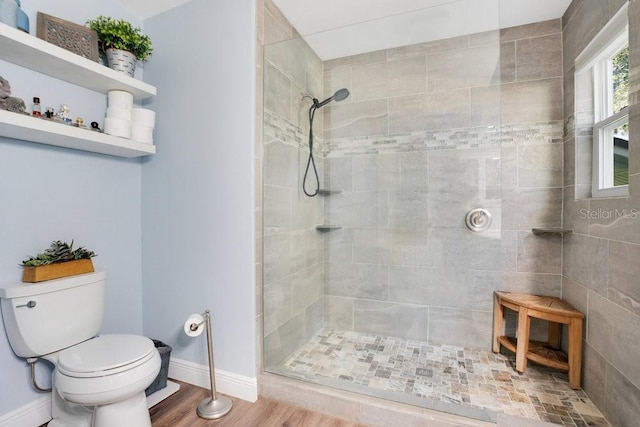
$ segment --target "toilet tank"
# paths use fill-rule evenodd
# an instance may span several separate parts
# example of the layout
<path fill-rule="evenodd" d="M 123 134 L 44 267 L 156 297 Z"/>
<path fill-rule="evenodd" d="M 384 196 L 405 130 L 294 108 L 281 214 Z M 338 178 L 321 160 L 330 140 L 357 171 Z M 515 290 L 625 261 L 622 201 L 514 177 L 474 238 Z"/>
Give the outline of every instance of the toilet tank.
<path fill-rule="evenodd" d="M 101 328 L 104 314 L 105 296 L 106 272 L 102 271 L 35 283 L 16 283 L 0 284 L 0 302 L 5 328 L 11 347 L 17 356 L 26 358 L 37 357 L 58 351 L 96 336 Z"/>

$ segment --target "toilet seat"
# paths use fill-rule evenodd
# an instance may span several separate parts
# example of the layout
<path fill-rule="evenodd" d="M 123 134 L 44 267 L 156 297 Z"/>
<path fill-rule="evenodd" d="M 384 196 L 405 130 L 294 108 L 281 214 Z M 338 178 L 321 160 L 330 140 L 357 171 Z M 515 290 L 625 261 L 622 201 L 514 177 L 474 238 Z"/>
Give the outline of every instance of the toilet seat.
<path fill-rule="evenodd" d="M 117 374 L 134 368 L 147 362 L 156 355 L 155 346 L 151 340 L 143 336 L 118 334 L 100 336 L 89 340 L 61 351 L 58 356 L 57 369 L 60 373 L 69 377 L 82 378 L 104 377 Z"/>

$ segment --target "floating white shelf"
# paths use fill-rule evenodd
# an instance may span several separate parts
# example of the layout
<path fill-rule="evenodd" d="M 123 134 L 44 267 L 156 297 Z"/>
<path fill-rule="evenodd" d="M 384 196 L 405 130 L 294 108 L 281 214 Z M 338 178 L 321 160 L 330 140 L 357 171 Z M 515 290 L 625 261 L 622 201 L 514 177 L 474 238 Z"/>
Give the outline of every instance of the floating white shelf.
<path fill-rule="evenodd" d="M 106 94 L 110 90 L 123 90 L 132 93 L 137 100 L 155 96 L 157 92 L 155 87 L 144 82 L 133 78 L 73 53 L 0 22 L 0 59 L 22 66 L 77 85 Z"/>
<path fill-rule="evenodd" d="M 11 112 L 0 110 L 0 136 L 44 144 L 87 151 L 115 156 L 131 158 L 153 154 L 157 151 L 155 145 L 138 142 L 68 125 Z"/>

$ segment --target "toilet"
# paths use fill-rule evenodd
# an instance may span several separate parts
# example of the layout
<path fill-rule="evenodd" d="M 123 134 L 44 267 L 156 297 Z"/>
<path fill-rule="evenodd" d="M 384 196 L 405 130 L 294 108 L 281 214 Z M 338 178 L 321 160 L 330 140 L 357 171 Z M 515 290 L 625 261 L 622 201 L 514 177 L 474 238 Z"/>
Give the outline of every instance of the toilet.
<path fill-rule="evenodd" d="M 42 358 L 54 364 L 52 383 L 52 418 L 48 427 L 115 427 L 126 426 L 147 427 L 151 426 L 144 390 L 153 382 L 159 372 L 161 363 L 159 354 L 151 340 L 142 336 L 123 334 L 109 334 L 97 336 L 103 321 L 105 300 L 106 272 L 102 271 L 36 283 L 20 283 L 0 284 L 0 303 L 7 336 L 14 353 L 19 357 L 29 359 Z"/>

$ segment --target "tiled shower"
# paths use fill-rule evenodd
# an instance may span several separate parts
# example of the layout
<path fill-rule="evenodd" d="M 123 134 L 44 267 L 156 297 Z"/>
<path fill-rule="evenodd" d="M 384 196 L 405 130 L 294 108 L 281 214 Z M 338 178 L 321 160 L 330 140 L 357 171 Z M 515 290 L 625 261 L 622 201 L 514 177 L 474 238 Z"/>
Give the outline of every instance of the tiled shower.
<path fill-rule="evenodd" d="M 560 20 L 555 20 L 494 32 L 471 35 L 322 62 L 300 37 L 265 46 L 264 81 L 264 368 L 280 364 L 324 327 L 487 350 L 491 343 L 492 292 L 502 290 L 560 295 L 561 241 L 559 236 L 533 236 L 531 227 L 560 227 L 562 199 L 562 73 Z M 316 157 L 325 193 L 308 199 L 301 189 L 307 153 L 309 95 L 322 100 L 344 86 L 351 91 L 349 99 L 323 107 L 315 122 Z M 486 208 L 492 215 L 492 226 L 481 234 L 468 231 L 463 218 L 472 208 Z"/>
<path fill-rule="evenodd" d="M 265 22 L 276 28 L 264 45 L 263 178 L 263 232 L 264 370 L 310 381 L 323 382 L 309 372 L 315 368 L 312 353 L 320 348 L 336 358 L 329 366 L 351 351 L 361 356 L 377 342 L 389 342 L 395 348 L 436 348 L 435 353 L 490 351 L 494 289 L 563 296 L 563 237 L 554 234 L 532 235 L 532 227 L 561 227 L 562 223 L 566 170 L 565 93 L 569 93 L 562 40 L 568 24 L 561 19 L 380 51 L 322 62 L 301 37 L 279 37 L 283 16 L 267 1 Z M 324 99 L 343 87 L 352 92 L 346 100 L 319 109 L 314 125 L 316 158 L 324 194 L 308 199 L 301 190 L 307 157 L 309 96 Z M 464 216 L 471 209 L 481 207 L 492 213 L 492 227 L 476 234 L 465 228 Z M 533 337 L 545 339 L 545 325 L 533 324 Z M 590 405 L 580 422 L 600 412 Z M 564 425 L 580 425 L 578 421 L 548 418 Z M 329 384 L 351 390 L 348 379 Z M 588 402 L 584 391 L 570 398 Z M 565 257 L 576 252 L 565 242 Z M 565 279 L 569 290 L 573 298 L 574 284 Z"/>

